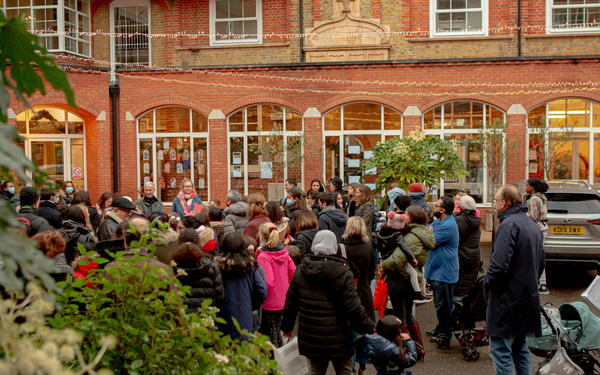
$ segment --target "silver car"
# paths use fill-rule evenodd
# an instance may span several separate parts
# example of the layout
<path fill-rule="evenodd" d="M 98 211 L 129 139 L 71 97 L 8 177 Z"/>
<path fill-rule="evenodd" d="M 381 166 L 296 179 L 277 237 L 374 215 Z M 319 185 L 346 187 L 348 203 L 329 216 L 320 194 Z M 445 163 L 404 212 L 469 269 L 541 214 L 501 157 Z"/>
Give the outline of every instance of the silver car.
<path fill-rule="evenodd" d="M 545 195 L 548 199 L 547 203 L 549 232 L 544 244 L 547 263 L 570 263 L 600 270 L 600 195 L 588 182 L 561 180 L 548 180 L 549 188 Z"/>

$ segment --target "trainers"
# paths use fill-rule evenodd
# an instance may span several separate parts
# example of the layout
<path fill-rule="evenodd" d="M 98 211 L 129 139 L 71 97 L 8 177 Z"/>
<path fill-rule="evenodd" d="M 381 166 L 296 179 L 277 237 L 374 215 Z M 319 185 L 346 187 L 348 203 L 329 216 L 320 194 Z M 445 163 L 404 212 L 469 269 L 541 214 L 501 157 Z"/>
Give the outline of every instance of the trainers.
<path fill-rule="evenodd" d="M 432 301 L 432 298 L 429 298 L 418 292 L 413 301 L 416 305 L 420 305 Z"/>
<path fill-rule="evenodd" d="M 425 296 L 433 296 L 433 293 L 429 285 L 426 286 Z"/>
<path fill-rule="evenodd" d="M 427 331 L 426 330 L 426 335 L 429 336 L 436 337 L 440 334 L 438 332 L 434 327 L 434 329 Z"/>
<path fill-rule="evenodd" d="M 547 295 L 549 294 L 549 290 L 547 286 L 544 284 L 540 284 L 538 289 L 539 293 L 540 294 Z"/>

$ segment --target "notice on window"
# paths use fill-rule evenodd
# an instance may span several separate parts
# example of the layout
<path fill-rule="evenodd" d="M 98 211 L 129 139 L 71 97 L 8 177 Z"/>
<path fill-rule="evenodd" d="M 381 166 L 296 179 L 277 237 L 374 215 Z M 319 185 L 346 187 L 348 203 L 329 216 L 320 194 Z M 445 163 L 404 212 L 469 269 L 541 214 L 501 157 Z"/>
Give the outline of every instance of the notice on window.
<path fill-rule="evenodd" d="M 348 146 L 348 154 L 360 154 L 360 146 Z"/>
<path fill-rule="evenodd" d="M 370 169 L 369 169 L 365 171 L 365 175 L 376 175 L 377 173 L 377 168 L 375 167 Z"/>
<path fill-rule="evenodd" d="M 232 155 L 233 155 L 233 159 L 232 164 L 237 165 L 243 164 L 242 163 L 242 159 L 241 152 L 233 152 Z"/>
<path fill-rule="evenodd" d="M 364 185 L 368 187 L 373 191 L 375 191 L 376 187 L 376 184 L 370 183 Z"/>
<path fill-rule="evenodd" d="M 236 177 L 241 178 L 242 176 L 242 170 L 241 166 L 233 166 L 233 175 L 234 179 Z"/>
<path fill-rule="evenodd" d="M 363 156 L 365 160 L 369 159 L 373 157 L 373 151 L 364 151 Z"/>
<path fill-rule="evenodd" d="M 82 179 L 82 169 L 79 167 L 74 167 L 72 173 L 72 178 L 73 180 Z"/>
<path fill-rule="evenodd" d="M 360 177 L 362 176 L 348 176 L 348 180 L 350 184 L 353 183 L 360 183 Z"/>
<path fill-rule="evenodd" d="M 272 162 L 261 162 L 261 179 L 271 179 L 272 177 Z"/>
<path fill-rule="evenodd" d="M 360 160 L 358 159 L 349 159 L 348 162 L 348 168 L 359 168 L 360 166 Z"/>

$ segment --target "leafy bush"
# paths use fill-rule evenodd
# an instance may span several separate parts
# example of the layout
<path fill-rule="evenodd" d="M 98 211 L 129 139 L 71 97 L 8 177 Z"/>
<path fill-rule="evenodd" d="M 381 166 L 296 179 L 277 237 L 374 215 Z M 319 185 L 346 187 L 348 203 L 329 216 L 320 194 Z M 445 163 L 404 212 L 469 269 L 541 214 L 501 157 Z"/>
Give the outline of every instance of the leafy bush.
<path fill-rule="evenodd" d="M 102 276 L 102 271 L 94 271 L 87 280 L 94 288 L 85 288 L 86 280 L 79 279 L 57 284 L 65 290 L 57 299 L 57 303 L 64 307 L 64 311 L 56 313 L 49 321 L 56 328 L 71 327 L 84 334 L 83 349 L 84 356 L 97 352 L 101 345 L 102 336 L 115 336 L 116 348 L 102 356 L 100 365 L 120 374 L 187 374 L 191 373 L 232 374 L 268 374 L 277 364 L 269 358 L 273 347 L 268 341 L 268 337 L 245 333 L 249 341 L 232 341 L 229 336 L 225 337 L 215 328 L 215 322 L 223 322 L 216 316 L 216 309 L 209 307 L 210 301 L 206 301 L 198 314 L 187 315 L 183 307 L 183 295 L 189 291 L 189 287 L 182 287 L 178 280 L 165 271 L 148 264 L 148 258 L 140 255 L 139 250 L 133 249 L 131 258 L 123 259 L 124 252 L 115 254 L 118 260 L 104 270 L 114 278 L 113 282 Z M 149 234 L 142 236 L 141 240 L 132 244 L 134 248 L 148 248 L 155 251 L 154 239 L 160 236 L 160 230 L 155 221 Z M 102 258 L 99 263 L 106 262 Z"/>

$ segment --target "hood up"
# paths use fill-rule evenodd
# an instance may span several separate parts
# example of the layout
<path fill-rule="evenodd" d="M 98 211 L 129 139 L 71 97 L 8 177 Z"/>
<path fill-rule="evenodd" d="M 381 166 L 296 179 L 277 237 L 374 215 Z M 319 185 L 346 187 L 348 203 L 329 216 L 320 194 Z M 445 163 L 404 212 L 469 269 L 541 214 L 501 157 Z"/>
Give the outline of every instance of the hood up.
<path fill-rule="evenodd" d="M 61 231 L 66 242 L 68 242 L 79 237 L 81 235 L 91 234 L 91 231 L 83 225 L 72 220 L 64 220 L 62 225 Z"/>
<path fill-rule="evenodd" d="M 321 255 L 307 254 L 303 260 L 301 266 L 301 271 L 308 282 L 313 288 L 322 290 L 327 289 L 333 292 L 337 292 L 341 290 L 344 281 L 342 277 L 346 272 L 350 271 L 347 261 L 343 258 L 333 255 Z"/>
<path fill-rule="evenodd" d="M 338 247 L 337 238 L 333 232 L 328 230 L 324 230 L 318 232 L 314 238 L 312 243 L 311 250 L 313 254 L 329 255 L 336 254 Z"/>
<path fill-rule="evenodd" d="M 325 215 L 329 217 L 336 225 L 341 227 L 346 225 L 347 220 L 347 216 L 346 215 L 342 210 L 338 209 L 333 206 L 326 206 L 321 212 L 319 216 L 321 215 Z"/>
<path fill-rule="evenodd" d="M 394 201 L 397 196 L 402 195 L 406 196 L 406 193 L 403 189 L 399 188 L 394 188 L 389 191 L 388 191 L 387 195 L 389 199 L 390 203 L 390 212 L 394 210 Z"/>

